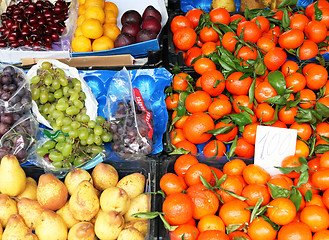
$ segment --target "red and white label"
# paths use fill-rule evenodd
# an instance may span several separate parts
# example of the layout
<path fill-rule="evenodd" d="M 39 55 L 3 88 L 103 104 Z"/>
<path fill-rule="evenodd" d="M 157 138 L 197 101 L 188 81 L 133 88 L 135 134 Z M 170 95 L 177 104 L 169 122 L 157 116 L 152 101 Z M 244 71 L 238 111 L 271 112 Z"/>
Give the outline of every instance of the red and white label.
<path fill-rule="evenodd" d="M 149 129 L 148 137 L 151 139 L 152 139 L 153 133 L 153 128 L 151 124 L 151 113 L 147 110 L 145 106 L 144 101 L 140 92 L 137 88 L 135 88 L 133 89 L 134 93 L 135 101 L 137 103 L 141 110 L 145 112 L 146 114 L 144 119 Z"/>

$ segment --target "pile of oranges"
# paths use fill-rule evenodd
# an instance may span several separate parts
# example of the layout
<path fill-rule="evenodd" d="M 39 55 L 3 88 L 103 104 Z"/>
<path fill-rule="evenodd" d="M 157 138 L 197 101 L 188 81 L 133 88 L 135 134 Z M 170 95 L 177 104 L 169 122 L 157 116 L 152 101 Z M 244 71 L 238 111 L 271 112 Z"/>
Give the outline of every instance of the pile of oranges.
<path fill-rule="evenodd" d="M 75 32 L 74 38 L 71 44 L 73 52 L 80 52 L 99 51 L 113 49 L 114 47 L 114 42 L 117 36 L 120 34 L 120 30 L 117 25 L 117 19 L 119 11 L 117 6 L 112 2 L 106 2 L 103 0 L 79 0 L 79 4 L 77 24 L 77 28 Z"/>
<path fill-rule="evenodd" d="M 171 23 L 171 28 L 174 33 L 174 42 L 179 50 L 186 50 L 186 63 L 193 65 L 194 73 L 177 72 L 174 76 L 171 85 L 167 90 L 166 104 L 168 109 L 172 111 L 172 120 L 170 136 L 170 140 L 176 153 L 188 152 L 194 155 L 200 153 L 207 158 L 219 159 L 226 153 L 230 157 L 235 156 L 248 159 L 254 157 L 255 142 L 257 126 L 262 125 L 284 128 L 297 129 L 298 135 L 295 154 L 300 157 L 309 157 L 329 151 L 329 124 L 326 120 L 329 116 L 329 92 L 328 71 L 322 64 L 305 62 L 299 63 L 287 59 L 286 50 L 293 50 L 283 45 L 292 37 L 285 37 L 288 32 L 297 30 L 293 20 L 297 13 L 290 17 L 290 30 L 276 36 L 276 30 L 281 28 L 277 26 L 269 29 L 270 23 L 268 19 L 263 16 L 256 17 L 249 21 L 243 19 L 236 25 L 237 33 L 229 31 L 231 25 L 241 18 L 236 15 L 231 16 L 225 9 L 217 8 L 207 14 L 198 9 L 193 9 L 184 16 L 176 16 Z M 326 18 L 325 16 L 328 2 L 320 0 L 306 8 L 304 17 L 314 18 L 314 7 L 323 11 L 322 21 L 310 20 L 304 24 L 306 29 L 312 22 L 324 26 Z M 266 39 L 278 40 L 281 47 L 264 48 L 259 43 Z M 299 30 L 303 34 L 301 44 L 310 41 L 311 31 Z M 274 12 L 268 9 L 268 14 L 274 14 L 274 19 L 285 9 Z M 210 25 L 199 27 L 207 21 L 211 21 Z M 266 22 L 266 30 L 262 30 L 261 25 Z M 302 46 L 297 46 L 300 57 Z M 228 31 L 220 36 L 219 32 L 223 30 Z M 188 39 L 192 43 L 180 42 Z M 291 43 L 298 42 L 294 37 Z M 327 26 L 324 31 L 327 36 Z M 231 144 L 230 150 L 226 147 Z"/>
<path fill-rule="evenodd" d="M 251 164 L 247 165 L 240 159 L 233 159 L 225 164 L 222 171 L 215 167 L 211 167 L 189 154 L 181 155 L 174 163 L 174 173 L 167 173 L 160 179 L 160 187 L 166 196 L 162 206 L 163 217 L 166 221 L 166 225 L 170 232 L 170 240 L 236 240 L 240 239 L 247 240 L 325 240 L 329 239 L 329 216 L 328 212 L 329 204 L 329 152 L 307 162 L 305 158 L 294 156 L 288 156 L 282 161 L 281 168 L 282 174 L 271 175 L 258 165 Z"/>
<path fill-rule="evenodd" d="M 284 8 L 272 10 L 267 10 L 261 9 L 257 12 L 248 13 L 243 16 L 240 14 L 231 15 L 225 8 L 216 8 L 207 13 L 199 9 L 193 9 L 186 13 L 185 16 L 181 15 L 174 17 L 171 22 L 171 30 L 173 34 L 173 41 L 177 51 L 184 51 L 184 57 L 185 63 L 189 66 L 194 66 L 195 71 L 199 73 L 198 69 L 203 62 L 208 62 L 210 55 L 218 50 L 218 46 L 231 52 L 235 59 L 243 59 L 245 63 L 249 59 L 261 61 L 268 70 L 277 70 L 284 63 L 287 58 L 287 53 L 295 55 L 298 59 L 302 60 L 314 58 L 319 54 L 328 53 L 328 33 L 327 29 L 329 26 L 329 3 L 325 0 L 321 0 L 309 5 L 305 10 Z M 196 57 L 200 60 L 193 61 Z M 203 59 L 208 57 L 207 61 Z"/>

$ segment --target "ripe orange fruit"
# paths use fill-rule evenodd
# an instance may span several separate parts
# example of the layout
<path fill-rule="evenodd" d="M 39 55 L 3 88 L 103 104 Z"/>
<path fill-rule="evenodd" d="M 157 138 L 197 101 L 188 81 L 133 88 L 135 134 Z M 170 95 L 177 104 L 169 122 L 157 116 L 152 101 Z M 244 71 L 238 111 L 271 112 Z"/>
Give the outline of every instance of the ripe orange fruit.
<path fill-rule="evenodd" d="M 213 120 L 207 113 L 199 112 L 197 113 L 193 113 L 186 121 L 183 127 L 183 130 L 185 138 L 191 142 L 195 144 L 207 142 L 212 136 L 212 134 L 206 132 L 210 130 L 214 129 L 214 124 Z"/>
<path fill-rule="evenodd" d="M 208 231 L 201 232 L 199 236 L 198 240 L 230 240 L 228 236 L 228 235 L 224 234 L 226 233 L 218 230 L 206 230 Z"/>
<path fill-rule="evenodd" d="M 257 25 L 257 22 L 260 26 L 261 31 L 264 32 L 268 32 L 270 27 L 270 23 L 268 19 L 263 16 L 256 16 L 258 17 L 254 17 L 251 21 L 256 23 Z"/>
<path fill-rule="evenodd" d="M 86 18 L 85 15 L 80 15 L 77 20 L 77 27 L 81 27 L 82 23 L 84 22 Z"/>
<path fill-rule="evenodd" d="M 216 45 L 217 46 L 215 42 L 206 42 L 202 45 L 201 50 L 203 55 L 208 55 L 217 51 Z"/>
<path fill-rule="evenodd" d="M 278 114 L 279 120 L 288 125 L 290 125 L 294 123 L 295 122 L 295 118 L 297 115 L 297 107 L 293 107 L 288 110 L 286 110 L 286 106 L 284 106 L 279 112 Z"/>
<path fill-rule="evenodd" d="M 204 91 L 195 91 L 187 96 L 185 102 L 185 106 L 187 111 L 191 113 L 201 112 L 205 112 L 209 107 L 212 102 L 211 96 L 206 92 Z"/>
<path fill-rule="evenodd" d="M 174 125 L 176 129 L 177 128 L 181 128 L 182 129 L 184 124 L 188 117 L 189 116 L 186 115 L 182 116 L 179 120 L 175 121 Z M 175 110 L 172 115 L 172 121 L 174 121 L 174 120 L 177 115 L 177 111 Z"/>
<path fill-rule="evenodd" d="M 91 39 L 95 39 L 100 38 L 103 34 L 103 28 L 102 24 L 99 20 L 91 18 L 87 19 L 81 24 L 81 29 L 84 36 Z"/>
<path fill-rule="evenodd" d="M 310 59 L 316 57 L 319 51 L 319 49 L 317 45 L 314 41 L 306 39 L 302 45 L 301 46 L 299 50 L 299 58 L 302 60 Z"/>
<path fill-rule="evenodd" d="M 287 88 L 291 88 L 293 91 L 293 93 L 296 93 L 300 91 L 305 88 L 306 84 L 306 79 L 303 74 L 302 74 L 298 72 L 294 72 L 296 73 L 289 74 L 285 79 Z"/>
<path fill-rule="evenodd" d="M 304 14 L 298 13 L 294 13 L 290 18 L 290 25 L 289 27 L 294 29 L 298 29 L 302 31 L 304 31 L 305 27 L 309 21 L 309 20 Z"/>
<path fill-rule="evenodd" d="M 295 155 L 298 157 L 305 157 L 305 158 L 309 156 L 309 149 L 308 145 L 304 142 L 300 140 L 297 140 L 296 142 L 296 146 Z"/>
<path fill-rule="evenodd" d="M 190 186 L 199 183 L 201 183 L 200 176 L 202 176 L 205 180 L 209 182 L 211 180 L 212 174 L 211 170 L 209 166 L 203 163 L 198 163 L 193 165 L 188 168 L 185 174 L 184 179 L 187 185 Z"/>
<path fill-rule="evenodd" d="M 281 48 L 290 49 L 295 49 L 302 45 L 302 44 L 304 41 L 304 32 L 298 29 L 291 29 L 281 34 L 278 40 L 279 44 Z"/>
<path fill-rule="evenodd" d="M 314 205 L 322 207 L 326 209 L 326 207 L 322 200 L 322 196 L 318 194 L 312 194 L 312 196 L 311 200 L 305 203 L 305 206 L 309 206 Z"/>
<path fill-rule="evenodd" d="M 81 28 L 82 27 L 77 27 L 74 35 L 75 37 L 82 36 L 83 36 L 83 34 Z"/>
<path fill-rule="evenodd" d="M 243 160 L 236 158 L 238 159 L 233 159 L 224 164 L 223 171 L 224 174 L 231 175 L 240 175 L 242 176 L 243 171 L 246 166 L 246 164 Z"/>
<path fill-rule="evenodd" d="M 173 110 L 173 109 L 177 108 L 179 100 L 179 94 L 177 93 L 173 93 L 175 94 L 171 94 L 173 95 L 171 96 L 166 97 L 165 101 L 167 109 L 169 110 Z"/>
<path fill-rule="evenodd" d="M 226 133 L 215 135 L 216 139 L 223 142 L 227 142 L 233 140 L 237 134 L 238 133 L 238 129 L 236 125 L 233 129 Z M 234 126 L 234 124 L 232 123 L 227 123 L 220 121 L 215 125 L 215 129 L 221 129 L 219 128 Z"/>
<path fill-rule="evenodd" d="M 90 39 L 84 36 L 76 36 L 72 41 L 71 45 L 73 52 L 87 52 L 91 51 L 91 43 Z"/>
<path fill-rule="evenodd" d="M 242 135 L 245 141 L 250 144 L 255 145 L 256 135 L 257 129 L 257 125 L 258 127 L 259 123 L 254 123 L 246 125 L 243 133 L 242 134 L 244 135 Z"/>
<path fill-rule="evenodd" d="M 92 6 L 87 8 L 84 14 L 86 18 L 86 19 L 90 19 L 90 18 L 99 20 L 102 25 L 105 21 L 105 13 L 102 7 L 96 6 Z"/>
<path fill-rule="evenodd" d="M 241 237 L 247 240 L 251 240 L 251 238 L 245 233 L 241 231 L 235 231 L 228 234 L 228 235 L 230 239 L 230 240 L 239 239 L 239 237 Z"/>
<path fill-rule="evenodd" d="M 170 139 L 172 144 L 174 145 L 181 141 L 186 140 L 184 136 L 183 131 L 182 129 L 173 129 L 170 134 Z"/>
<path fill-rule="evenodd" d="M 191 199 L 187 194 L 181 193 L 174 193 L 168 196 L 167 196 L 163 203 L 162 208 L 162 210 L 165 214 L 165 218 L 168 222 L 170 224 L 174 225 L 183 224 L 190 220 L 192 218 L 193 210 L 193 203 Z"/>
<path fill-rule="evenodd" d="M 189 151 L 192 155 L 196 155 L 197 153 L 197 148 L 194 144 L 187 140 L 182 140 L 184 141 L 181 141 L 176 144 L 175 143 L 175 147 L 185 149 L 183 150 Z"/>
<path fill-rule="evenodd" d="M 259 166 L 254 164 L 250 164 L 246 166 L 243 171 L 243 177 L 247 184 L 266 184 L 266 183 L 270 178 L 271 177 L 269 173 L 266 170 Z"/>
<path fill-rule="evenodd" d="M 195 8 L 190 10 L 185 14 L 185 16 L 189 21 L 192 25 L 194 29 L 196 28 L 199 22 L 200 17 L 202 13 L 202 10 L 198 9 L 199 8 Z"/>
<path fill-rule="evenodd" d="M 249 184 L 243 189 L 242 194 L 243 198 L 244 197 L 248 199 L 244 201 L 250 206 L 255 206 L 258 201 L 262 196 L 263 199 L 263 203 L 262 201 L 261 206 L 264 206 L 270 202 L 271 197 L 268 190 L 267 186 L 263 184 Z"/>
<path fill-rule="evenodd" d="M 301 103 L 300 102 L 299 106 L 305 109 L 307 109 L 313 107 L 316 103 L 316 94 L 312 90 L 305 88 L 307 89 L 303 89 L 300 91 L 300 95 Z"/>
<path fill-rule="evenodd" d="M 250 59 L 256 60 L 257 58 L 257 52 L 255 48 L 254 47 L 244 46 L 240 48 L 236 54 L 236 58 L 238 58 L 239 60 L 239 58 L 244 60 L 245 61 L 249 60 Z"/>
<path fill-rule="evenodd" d="M 281 71 L 285 77 L 288 76 L 289 76 L 294 73 L 299 69 L 299 67 L 297 63 L 291 60 L 287 60 L 281 67 Z"/>
<path fill-rule="evenodd" d="M 327 28 L 325 24 L 323 22 L 319 21 L 310 21 L 305 27 L 305 31 L 304 29 L 305 34 L 308 39 L 314 41 L 312 42 L 319 43 L 326 39 L 327 33 Z"/>
<path fill-rule="evenodd" d="M 313 240 L 329 240 L 329 230 L 323 230 L 316 232 L 313 236 Z"/>
<path fill-rule="evenodd" d="M 202 55 L 202 50 L 198 47 L 193 47 L 188 50 L 187 49 L 186 56 L 184 59 L 185 63 L 185 64 L 189 66 L 194 66 L 194 64 L 192 65 L 192 61 L 199 56 Z M 196 86 L 197 88 L 197 83 Z"/>
<path fill-rule="evenodd" d="M 85 3 L 84 4 L 86 8 L 88 8 L 92 6 L 97 6 L 103 8 L 104 8 L 105 2 L 104 4 L 104 0 L 85 0 Z"/>
<path fill-rule="evenodd" d="M 117 25 L 116 24 L 106 23 L 103 26 L 104 36 L 106 36 L 113 40 L 114 42 L 115 40 L 120 33 L 121 32 Z"/>
<path fill-rule="evenodd" d="M 202 232 L 208 230 L 218 230 L 224 232 L 225 232 L 225 227 L 224 223 L 220 217 L 215 215 L 205 215 L 207 216 L 203 216 L 199 221 L 197 227 L 200 232 Z"/>
<path fill-rule="evenodd" d="M 225 224 L 225 226 L 228 226 L 234 224 L 241 224 L 242 226 L 250 221 L 250 218 L 251 212 L 245 208 L 249 207 L 248 206 L 248 204 L 238 199 L 235 199 L 223 204 L 219 211 L 219 215 Z"/>
<path fill-rule="evenodd" d="M 213 215 L 218 211 L 219 205 L 219 201 L 217 197 L 213 192 L 209 190 L 205 190 L 205 186 L 201 183 L 198 183 L 191 186 L 187 189 L 187 194 L 191 199 L 193 203 L 193 208 L 192 206 L 193 214 L 193 218 L 196 219 L 200 219 L 205 216 L 208 215 Z"/>
<path fill-rule="evenodd" d="M 269 82 L 264 82 L 266 81 L 259 83 L 257 87 L 255 89 L 255 97 L 257 101 L 258 102 L 260 103 L 272 97 L 277 96 L 277 92 L 276 91 L 271 85 Z"/>
<path fill-rule="evenodd" d="M 310 229 L 305 223 L 301 222 L 292 222 L 288 224 L 281 227 L 278 233 L 278 240 L 293 240 L 297 239 L 304 240 L 312 240 L 312 233 Z"/>
<path fill-rule="evenodd" d="M 243 79 L 239 79 L 243 76 L 243 73 L 241 72 L 234 72 L 227 77 L 226 85 L 226 89 L 231 93 L 234 95 L 247 95 L 252 82 L 251 76 Z"/>
<path fill-rule="evenodd" d="M 329 188 L 329 168 L 322 168 L 324 169 L 320 169 L 312 174 L 312 181 L 313 185 L 323 191 L 324 191 Z"/>
<path fill-rule="evenodd" d="M 257 45 L 261 50 L 261 52 L 265 54 L 270 51 L 270 50 L 276 46 L 276 43 L 271 39 L 266 36 L 262 36 L 262 37 L 258 39 L 257 44 Z"/>
<path fill-rule="evenodd" d="M 170 25 L 172 33 L 176 33 L 178 29 L 183 28 L 193 28 L 193 26 L 191 22 L 185 16 L 179 15 L 173 18 Z"/>
<path fill-rule="evenodd" d="M 210 70 L 203 73 L 201 79 L 201 85 L 202 89 L 208 93 L 212 96 L 217 96 L 222 93 L 225 88 L 225 84 L 224 77 L 221 72 L 220 72 L 217 70 Z"/>
<path fill-rule="evenodd" d="M 244 109 L 240 109 L 240 107 L 246 107 L 250 109 L 254 108 L 253 107 L 253 102 L 250 103 L 250 100 L 248 95 L 234 95 L 233 98 L 233 110 L 237 113 L 243 112 L 245 111 Z"/>
<path fill-rule="evenodd" d="M 224 8 L 214 8 L 216 9 L 212 9 L 209 13 L 211 20 L 214 23 L 222 23 L 226 25 L 228 25 L 230 22 L 230 13 Z"/>
<path fill-rule="evenodd" d="M 113 40 L 106 36 L 102 36 L 102 37 L 95 39 L 92 44 L 92 51 L 102 51 L 112 49 L 114 48 L 114 44 Z"/>
<path fill-rule="evenodd" d="M 270 219 L 270 220 L 279 225 L 285 225 L 291 222 L 292 222 L 296 215 L 296 208 L 293 202 L 290 200 L 286 198 L 276 198 L 269 203 L 269 207 L 267 208 L 267 212 Z"/>
<path fill-rule="evenodd" d="M 173 173 L 167 173 L 161 177 L 160 182 L 160 186 L 161 190 L 163 190 L 167 196 L 174 193 L 178 193 L 183 191 L 187 189 L 187 186 L 184 180 L 184 178 Z"/>
<path fill-rule="evenodd" d="M 286 189 L 291 190 L 291 185 L 293 184 L 291 184 L 285 179 L 288 178 L 282 175 L 275 175 L 271 177 L 268 181 L 269 184 L 272 184 L 279 187 L 283 189 Z M 272 198 L 273 198 L 273 195 L 270 187 L 268 187 L 268 190 Z"/>
<path fill-rule="evenodd" d="M 282 160 L 281 165 L 281 167 L 288 167 L 286 168 L 293 167 L 297 167 L 301 166 L 301 163 L 299 161 L 299 157 L 298 157 L 294 155 L 290 155 L 292 156 L 288 156 Z M 294 171 L 291 172 L 285 175 L 291 178 L 294 178 L 299 177 L 300 174 Z"/>
<path fill-rule="evenodd" d="M 320 167 L 325 168 L 329 168 L 329 152 L 326 152 L 322 154 L 320 158 Z"/>
<path fill-rule="evenodd" d="M 273 120 L 275 111 L 268 103 L 259 103 L 255 111 L 256 115 L 260 122 L 268 122 Z"/>
<path fill-rule="evenodd" d="M 210 167 L 213 173 L 212 172 L 212 177 L 210 181 L 210 184 L 213 186 L 215 186 L 216 180 L 216 176 L 219 180 L 223 175 L 223 172 L 219 169 L 214 167 Z"/>
<path fill-rule="evenodd" d="M 244 187 L 245 182 L 244 181 L 242 177 L 238 175 L 228 175 L 226 179 L 220 186 L 224 189 L 232 192 L 240 196 Z M 235 199 L 235 198 L 225 191 L 221 189 L 221 190 L 216 191 L 221 197 L 222 199 L 225 203 Z"/>
<path fill-rule="evenodd" d="M 170 240 L 181 240 L 184 236 L 184 239 L 189 240 L 195 240 L 198 238 L 199 234 L 199 230 L 194 226 L 190 224 L 186 223 L 186 224 L 179 225 L 174 231 L 170 232 Z"/>
<path fill-rule="evenodd" d="M 261 240 L 263 239 L 272 240 L 276 239 L 277 233 L 271 225 L 271 224 L 266 221 L 261 217 L 257 217 L 251 222 L 248 228 L 247 234 L 250 236 L 252 240 Z"/>
<path fill-rule="evenodd" d="M 274 71 L 278 69 L 283 65 L 287 58 L 287 54 L 286 53 L 282 48 L 278 47 L 274 47 L 267 52 L 264 58 L 264 62 L 267 68 L 270 70 Z"/>
<path fill-rule="evenodd" d="M 194 64 L 194 69 L 198 74 L 203 75 L 206 71 L 211 70 L 216 70 L 216 65 L 213 61 L 208 58 L 204 57 L 197 60 Z"/>
<path fill-rule="evenodd" d="M 183 154 L 185 155 L 181 155 L 175 162 L 174 167 L 175 173 L 179 176 L 180 176 L 184 177 L 189 167 L 195 164 L 199 163 L 199 162 L 193 155 L 187 154 Z"/>
<path fill-rule="evenodd" d="M 237 145 L 236 148 L 234 152 L 238 157 L 250 159 L 251 158 L 254 156 L 254 152 L 255 148 L 253 145 L 246 142 L 244 138 L 240 137 L 239 137 L 237 141 Z"/>
<path fill-rule="evenodd" d="M 321 136 L 326 137 L 328 138 L 329 136 L 329 123 L 325 122 L 323 122 L 316 125 L 315 134 L 316 132 L 316 138 L 319 139 L 320 139 Z"/>
<path fill-rule="evenodd" d="M 224 143 L 218 140 L 212 140 L 205 145 L 203 149 L 203 154 L 206 158 L 210 158 L 219 159 L 226 153 L 226 148 Z"/>
<path fill-rule="evenodd" d="M 254 43 L 256 43 L 259 38 L 261 37 L 262 31 L 260 27 L 255 23 L 250 21 L 244 21 L 246 22 L 241 22 L 238 24 L 237 33 L 238 37 L 243 31 L 243 40 L 246 41 L 250 41 Z"/>
<path fill-rule="evenodd" d="M 230 101 L 225 99 L 217 99 L 210 104 L 208 110 L 209 115 L 214 119 L 218 119 L 231 113 L 232 109 L 232 107 Z"/>
<path fill-rule="evenodd" d="M 179 73 L 174 76 L 172 82 L 173 80 L 173 89 L 179 91 L 185 91 L 188 85 L 188 83 L 186 79 L 186 77 L 189 75 L 186 73 Z"/>
<path fill-rule="evenodd" d="M 217 42 L 219 38 L 219 34 L 211 27 L 208 27 L 206 26 L 202 28 L 199 34 L 200 39 L 203 43 L 208 42 Z"/>
<path fill-rule="evenodd" d="M 223 47 L 231 52 L 233 52 L 235 48 L 237 41 L 234 37 L 235 35 L 236 37 L 236 34 L 232 32 L 228 32 L 224 34 L 222 38 L 222 45 Z"/>
<path fill-rule="evenodd" d="M 316 232 L 327 229 L 329 226 L 329 215 L 327 209 L 324 208 L 319 206 L 313 205 L 304 208 L 301 213 L 300 216 L 301 221 L 309 226 L 312 232 Z"/>
<path fill-rule="evenodd" d="M 173 41 L 176 47 L 181 50 L 184 51 L 185 51 L 191 48 L 195 43 L 197 39 L 197 35 L 194 30 L 195 29 L 189 28 L 180 28 L 176 30 L 173 37 Z"/>
<path fill-rule="evenodd" d="M 320 65 L 316 65 L 307 70 L 305 74 L 306 77 L 307 87 L 313 90 L 317 90 L 323 87 L 327 82 L 328 77 L 328 73 L 326 69 L 322 66 Z M 306 67 L 305 65 L 304 69 Z"/>

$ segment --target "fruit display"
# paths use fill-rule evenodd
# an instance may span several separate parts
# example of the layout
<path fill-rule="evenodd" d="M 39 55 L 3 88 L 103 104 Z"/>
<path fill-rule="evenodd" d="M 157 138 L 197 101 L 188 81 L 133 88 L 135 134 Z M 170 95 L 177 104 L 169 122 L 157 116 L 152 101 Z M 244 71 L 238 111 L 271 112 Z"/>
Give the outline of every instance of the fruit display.
<path fill-rule="evenodd" d="M 124 13 L 121 18 L 122 29 L 121 30 L 121 34 L 119 34 L 115 40 L 114 45 L 115 47 L 119 47 L 126 46 L 132 44 L 146 41 L 151 40 L 156 38 L 161 29 L 161 23 L 162 17 L 160 12 L 151 5 L 144 10 L 141 16 L 136 10 L 129 10 Z"/>
<path fill-rule="evenodd" d="M 328 186 L 324 176 L 327 171 L 326 162 L 329 155 L 326 153 L 310 161 L 294 155 L 286 157 L 279 166 L 282 173 L 272 176 L 261 167 L 251 163 L 247 164 L 239 158 L 233 159 L 223 165 L 217 162 L 203 162 L 189 154 L 182 155 L 175 160 L 171 159 L 163 166 L 163 175 L 160 180 L 160 188 L 166 196 L 162 205 L 162 212 L 165 225 L 169 232 L 164 239 L 228 239 L 266 239 L 270 240 L 303 239 L 326 239 L 329 225 L 328 204 Z"/>
<path fill-rule="evenodd" d="M 117 19 L 119 11 L 117 6 L 112 2 L 106 2 L 102 0 L 92 1 L 94 0 L 79 0 L 79 6 L 77 24 L 77 28 L 75 32 L 74 37 L 72 41 L 72 50 L 75 52 L 82 52 L 99 51 L 108 50 L 114 48 L 114 42 L 116 38 L 119 34 L 120 30 L 117 26 Z"/>
<path fill-rule="evenodd" d="M 112 140 L 112 134 L 109 129 L 109 124 L 103 117 L 97 116 L 93 121 L 88 114 L 85 103 L 86 95 L 82 88 L 80 80 L 73 78 L 66 74 L 64 70 L 51 64 L 50 62 L 44 61 L 41 66 L 37 71 L 37 75 L 31 76 L 30 80 L 31 84 L 32 98 L 36 104 L 41 115 L 48 121 L 54 132 L 60 131 L 53 140 L 46 141 L 37 150 L 37 154 L 42 157 L 47 162 L 57 168 L 70 168 L 70 165 L 79 166 L 91 159 L 103 151 L 103 144 Z"/>
<path fill-rule="evenodd" d="M 53 49 L 52 43 L 59 42 L 62 34 L 66 28 L 65 21 L 68 18 L 69 2 L 59 0 L 54 3 L 47 1 L 40 1 L 33 2 L 30 0 L 24 0 L 11 5 L 6 8 L 6 11 L 1 14 L 0 43 L 0 48 L 16 48 L 21 47 L 22 49 L 38 51 L 43 50 L 49 50 Z"/>
<path fill-rule="evenodd" d="M 77 168 L 68 173 L 63 182 L 50 174 L 42 174 L 37 182 L 32 178 L 27 176 L 14 155 L 7 155 L 2 158 L 0 165 L 0 177 L 1 181 L 0 190 L 0 212 L 1 217 L 0 238 L 5 239 L 29 239 L 50 240 L 55 239 L 59 240 L 74 239 L 104 239 L 143 239 L 148 233 L 148 221 L 144 219 L 137 219 L 131 215 L 141 212 L 146 212 L 150 210 L 150 194 L 143 194 L 147 178 L 141 173 L 132 173 L 119 177 L 121 169 L 117 171 L 111 164 L 99 163 L 90 173 L 85 170 Z"/>

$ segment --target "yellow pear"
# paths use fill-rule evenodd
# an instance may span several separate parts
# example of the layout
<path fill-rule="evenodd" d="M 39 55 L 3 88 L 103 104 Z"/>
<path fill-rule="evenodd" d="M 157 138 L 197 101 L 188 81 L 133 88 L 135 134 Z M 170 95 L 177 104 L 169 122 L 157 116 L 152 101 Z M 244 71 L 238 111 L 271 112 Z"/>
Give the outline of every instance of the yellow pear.
<path fill-rule="evenodd" d="M 2 239 L 3 234 L 3 230 L 1 224 L 0 226 L 0 239 Z"/>
<path fill-rule="evenodd" d="M 211 4 L 211 6 L 213 9 L 218 8 L 223 8 L 227 10 L 229 12 L 235 12 L 236 10 L 236 6 L 234 0 L 213 0 Z"/>
<path fill-rule="evenodd" d="M 96 238 L 93 224 L 89 222 L 80 222 L 76 224 L 69 230 L 68 236 L 68 240 L 93 240 Z"/>
<path fill-rule="evenodd" d="M 144 192 L 145 184 L 145 176 L 139 173 L 134 173 L 124 177 L 118 182 L 116 186 L 125 190 L 130 198 L 133 198 L 139 195 Z"/>
<path fill-rule="evenodd" d="M 69 202 L 67 202 L 63 207 L 58 210 L 57 211 L 56 213 L 61 216 L 65 223 L 69 229 L 74 225 L 80 222 L 80 221 L 74 218 L 69 208 Z"/>
<path fill-rule="evenodd" d="M 73 193 L 77 188 L 80 182 L 84 180 L 89 180 L 92 184 L 93 182 L 91 176 L 86 170 L 78 168 L 75 168 L 66 175 L 65 180 L 64 182 L 68 190 L 68 192 L 71 196 Z"/>
<path fill-rule="evenodd" d="M 24 198 L 22 197 L 28 198 L 32 200 L 36 200 L 37 199 L 36 195 L 37 191 L 37 183 L 33 178 L 29 177 L 27 177 L 26 180 L 26 186 L 24 191 L 16 197 L 19 199 Z"/>
<path fill-rule="evenodd" d="M 82 221 L 90 221 L 98 212 L 100 207 L 99 202 L 99 200 L 94 190 L 94 188 L 92 184 L 88 181 L 84 180 L 78 186 L 69 200 L 69 209 L 75 219 Z"/>
<path fill-rule="evenodd" d="M 24 171 L 21 167 L 18 160 L 17 159 L 14 155 L 6 155 L 1 159 L 0 166 L 0 192 L 4 194 L 8 194 L 10 196 L 16 196 L 23 192 L 26 186 L 26 176 Z"/>
<path fill-rule="evenodd" d="M 127 228 L 132 227 L 136 229 L 140 232 L 145 236 L 147 234 L 148 228 L 148 220 L 144 219 L 139 219 L 135 220 L 128 222 L 125 224 L 125 228 Z"/>
<path fill-rule="evenodd" d="M 67 238 L 67 227 L 62 218 L 52 210 L 44 210 L 41 215 L 36 224 L 35 233 L 37 236 L 39 240 L 66 240 Z"/>
<path fill-rule="evenodd" d="M 94 229 L 97 237 L 102 240 L 114 240 L 118 237 L 124 226 L 124 220 L 121 214 L 117 212 L 113 211 L 107 212 L 100 210 L 97 216 L 95 223 L 95 227 Z"/>
<path fill-rule="evenodd" d="M 38 219 L 44 210 L 38 202 L 39 201 L 29 199 L 27 198 L 22 198 L 17 202 L 17 206 L 18 212 L 23 218 L 25 223 L 27 226 L 32 228 L 32 230 L 35 230 L 36 223 Z"/>
<path fill-rule="evenodd" d="M 5 228 L 3 233 L 2 240 L 12 240 L 25 239 L 24 236 L 29 232 L 29 228 L 25 225 L 23 218 L 18 214 L 12 214 L 8 220 L 8 222 L 6 228 Z"/>
<path fill-rule="evenodd" d="M 0 194 L 0 225 L 5 228 L 7 224 L 7 222 L 9 218 L 12 214 L 16 214 L 18 213 L 16 201 L 12 199 L 6 194 Z"/>
<path fill-rule="evenodd" d="M 144 240 L 144 235 L 136 229 L 132 227 L 128 227 L 130 228 L 126 228 L 121 231 L 117 239 L 118 240 L 128 240 L 132 239 L 137 240 Z"/>
<path fill-rule="evenodd" d="M 37 199 L 41 206 L 46 209 L 54 210 L 54 211 L 59 209 L 64 206 L 67 200 L 68 196 L 68 192 L 66 187 L 65 184 L 53 175 L 51 174 L 44 174 L 40 176 L 38 185 L 37 190 Z"/>
<path fill-rule="evenodd" d="M 115 168 L 112 166 L 108 164 L 102 163 L 98 163 L 93 170 L 91 175 L 94 183 L 95 188 L 102 191 L 108 188 L 116 185 L 118 181 L 118 174 Z"/>
<path fill-rule="evenodd" d="M 116 187 L 110 187 L 103 191 L 100 197 L 100 205 L 103 211 L 116 211 L 122 214 L 122 215 L 125 214 L 129 207 L 130 203 L 130 199 L 128 195 L 124 189 Z"/>
<path fill-rule="evenodd" d="M 137 218 L 130 216 L 133 214 L 141 212 L 146 212 L 150 211 L 150 195 L 148 194 L 141 194 L 136 197 L 132 199 L 131 200 L 130 206 L 129 208 L 124 216 L 125 220 L 125 222 L 127 222 L 138 219 L 141 220 L 141 218 Z"/>

